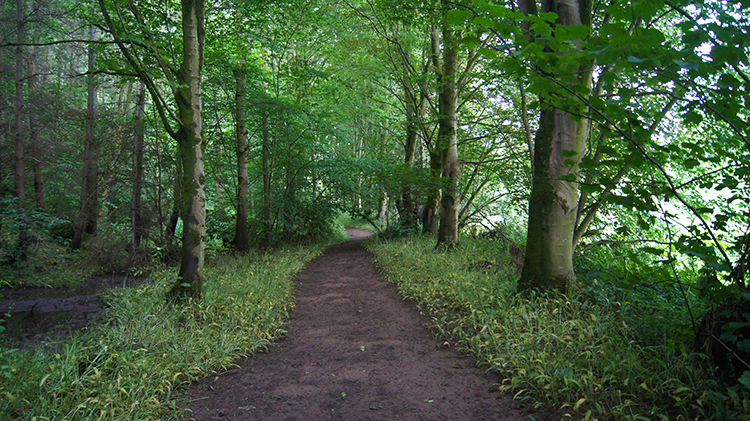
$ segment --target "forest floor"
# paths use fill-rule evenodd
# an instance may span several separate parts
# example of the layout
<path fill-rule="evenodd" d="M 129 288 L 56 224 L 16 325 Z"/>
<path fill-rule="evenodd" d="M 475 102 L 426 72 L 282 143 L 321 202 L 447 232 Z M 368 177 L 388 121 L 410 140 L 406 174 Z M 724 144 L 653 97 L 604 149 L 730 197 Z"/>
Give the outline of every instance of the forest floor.
<path fill-rule="evenodd" d="M 349 228 L 350 241 L 333 246 L 313 261 L 295 279 L 297 304 L 289 322 L 286 339 L 270 346 L 267 352 L 237 362 L 237 367 L 194 385 L 179 398 L 180 405 L 191 410 L 186 417 L 197 421 L 220 420 L 349 420 L 548 420 L 557 419 L 552 413 L 530 408 L 518 409 L 510 396 L 504 395 L 497 390 L 498 377 L 479 370 L 472 359 L 451 349 L 446 342 L 435 338 L 426 326 L 427 321 L 412 302 L 404 301 L 393 285 L 386 282 L 371 261 L 372 255 L 360 245 L 370 232 Z"/>
<path fill-rule="evenodd" d="M 348 228 L 349 241 L 333 246 L 309 264 L 295 279 L 297 303 L 289 321 L 286 339 L 270 345 L 268 351 L 236 362 L 237 367 L 205 380 L 178 394 L 178 405 L 189 410 L 185 418 L 199 421 L 275 420 L 467 420 L 554 420 L 557 415 L 540 409 L 516 407 L 518 402 L 498 391 L 496 375 L 479 370 L 471 358 L 461 354 L 433 335 L 413 302 L 404 301 L 393 284 L 387 283 L 371 262 L 372 256 L 361 244 L 371 232 Z M 91 279 L 79 288 L 58 288 L 0 289 L 0 314 L 12 313 L 4 322 L 13 348 L 32 347 L 49 337 L 63 336 L 69 332 L 86 328 L 102 309 L 97 295 L 105 288 L 134 285 L 144 281 L 121 276 Z"/>

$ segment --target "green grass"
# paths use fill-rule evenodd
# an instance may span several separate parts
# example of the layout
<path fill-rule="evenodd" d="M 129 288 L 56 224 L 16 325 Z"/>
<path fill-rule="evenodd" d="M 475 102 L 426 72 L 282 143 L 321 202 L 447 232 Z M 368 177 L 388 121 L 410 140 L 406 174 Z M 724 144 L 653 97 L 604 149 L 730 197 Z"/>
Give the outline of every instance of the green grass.
<path fill-rule="evenodd" d="M 207 279 L 202 300 L 175 307 L 165 304 L 164 297 L 174 278 L 174 269 L 164 269 L 152 275 L 154 282 L 137 287 L 112 290 L 103 297 L 108 307 L 101 322 L 84 332 L 74 332 L 71 340 L 50 342 L 38 347 L 9 353 L 0 348 L 0 365 L 3 369 L 0 381 L 0 420 L 140 420 L 179 419 L 180 411 L 175 405 L 174 390 L 213 373 L 231 367 L 236 359 L 266 348 L 270 342 L 284 335 L 284 322 L 294 306 L 294 293 L 291 279 L 305 264 L 322 250 L 322 246 L 284 249 L 272 253 L 214 257 L 206 272 Z"/>
<path fill-rule="evenodd" d="M 691 353 L 689 340 L 676 344 L 671 338 L 674 331 L 684 332 L 690 322 L 675 302 L 653 303 L 638 291 L 622 292 L 616 300 L 608 297 L 609 285 L 593 284 L 587 288 L 596 293 L 570 297 L 554 294 L 524 296 L 514 293 L 517 277 L 505 245 L 489 240 L 463 238 L 457 250 L 447 252 L 434 250 L 434 237 L 411 237 L 395 241 L 373 240 L 368 245 L 389 280 L 397 284 L 403 295 L 416 301 L 423 312 L 431 318 L 434 329 L 460 349 L 474 356 L 480 365 L 496 373 L 501 389 L 530 404 L 547 406 L 557 410 L 564 419 L 689 420 L 750 420 L 750 396 L 747 389 L 720 387 L 702 367 L 705 363 L 701 355 Z"/>

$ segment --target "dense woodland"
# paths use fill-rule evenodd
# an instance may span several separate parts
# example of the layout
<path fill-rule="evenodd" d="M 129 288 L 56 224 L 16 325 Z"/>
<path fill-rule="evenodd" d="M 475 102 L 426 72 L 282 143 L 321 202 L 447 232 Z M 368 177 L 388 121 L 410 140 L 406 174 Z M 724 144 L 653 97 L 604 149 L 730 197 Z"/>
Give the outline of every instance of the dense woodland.
<path fill-rule="evenodd" d="M 170 264 L 170 288 L 160 297 L 173 303 L 200 301 L 204 288 L 213 281 L 204 269 L 206 257 L 277 250 L 293 245 L 321 243 L 335 234 L 342 213 L 374 224 L 383 242 L 417 238 L 446 260 L 429 270 L 445 268 L 483 238 L 503 246 L 480 262 L 486 270 L 505 260 L 517 300 L 558 299 L 588 308 L 635 301 L 647 309 L 668 309 L 668 314 L 647 318 L 632 310 L 624 321 L 648 331 L 643 347 L 686 356 L 677 364 L 702 366 L 701 374 L 673 374 L 676 387 L 653 394 L 672 403 L 637 412 L 574 395 L 559 402 L 539 391 L 536 398 L 575 409 L 580 417 L 713 419 L 746 419 L 750 406 L 750 320 L 747 261 L 750 256 L 750 69 L 750 3 L 746 0 L 521 1 L 249 0 L 128 1 L 18 0 L 0 4 L 0 264 L 1 282 L 14 286 L 55 286 L 95 273 L 148 274 Z M 704 388 L 686 379 L 704 376 L 712 382 Z M 486 302 L 482 311 L 501 311 Z M 393 262 L 407 272 L 408 262 Z M 631 394 L 619 400 L 640 401 Z M 534 388 L 517 383 L 527 394 Z"/>

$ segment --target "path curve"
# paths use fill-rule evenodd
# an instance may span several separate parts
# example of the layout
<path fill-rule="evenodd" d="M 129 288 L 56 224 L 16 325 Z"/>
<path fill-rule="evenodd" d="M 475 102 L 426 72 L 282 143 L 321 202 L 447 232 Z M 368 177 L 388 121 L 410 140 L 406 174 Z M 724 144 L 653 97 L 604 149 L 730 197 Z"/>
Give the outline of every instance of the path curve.
<path fill-rule="evenodd" d="M 350 420 L 508 420 L 546 419 L 539 411 L 515 409 L 512 400 L 492 389 L 496 379 L 478 370 L 471 359 L 444 346 L 442 342 L 433 338 L 413 303 L 404 301 L 392 285 L 387 283 L 371 262 L 371 254 L 361 246 L 363 238 L 370 234 L 366 231 L 349 229 L 350 241 L 333 246 L 313 261 L 296 277 L 297 305 L 289 322 L 287 338 L 263 353 L 239 362 L 241 366 L 192 386 L 183 401 L 193 411 L 186 417 L 196 420 Z"/>

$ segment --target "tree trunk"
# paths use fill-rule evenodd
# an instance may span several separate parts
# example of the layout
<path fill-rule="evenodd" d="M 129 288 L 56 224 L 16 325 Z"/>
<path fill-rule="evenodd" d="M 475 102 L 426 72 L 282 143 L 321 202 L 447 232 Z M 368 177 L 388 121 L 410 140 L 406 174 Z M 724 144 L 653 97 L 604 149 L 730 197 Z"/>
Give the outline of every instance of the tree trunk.
<path fill-rule="evenodd" d="M 439 123 L 437 143 L 437 150 L 441 154 L 442 168 L 443 190 L 441 204 L 440 225 L 438 235 L 437 245 L 452 245 L 458 243 L 458 209 L 461 198 L 458 191 L 459 173 L 459 165 L 456 138 L 456 115 L 458 88 L 456 78 L 456 66 L 457 54 L 454 43 L 454 35 L 447 22 L 443 22 L 443 60 L 442 71 L 439 77 Z"/>
<path fill-rule="evenodd" d="M 578 193 L 577 184 L 562 178 L 571 174 L 577 175 L 577 159 L 574 166 L 565 165 L 565 161 L 569 159 L 563 155 L 563 151 L 582 151 L 585 141 L 583 124 L 568 113 L 560 110 L 545 108 L 541 113 L 538 129 L 534 141 L 534 172 L 531 195 L 529 201 L 529 215 L 526 252 L 522 276 L 519 282 L 519 289 L 542 288 L 559 289 L 565 292 L 575 278 L 573 267 L 573 236 L 577 206 Z"/>
<path fill-rule="evenodd" d="M 33 175 L 34 187 L 34 202 L 38 209 L 43 209 L 45 205 L 45 191 L 44 178 L 42 169 L 41 160 L 44 154 L 39 133 L 39 127 L 37 119 L 38 110 L 29 113 L 29 136 L 30 138 L 32 159 L 31 166 Z M 36 71 L 31 60 L 29 62 L 29 89 L 32 93 L 36 91 L 37 87 L 37 80 Z"/>
<path fill-rule="evenodd" d="M 98 178 L 97 146 L 94 134 L 94 126 L 96 106 L 96 89 L 94 77 L 95 55 L 93 46 L 89 46 L 88 50 L 87 101 L 87 107 L 85 127 L 84 149 L 81 192 L 81 207 L 74 230 L 74 236 L 71 243 L 71 248 L 75 250 L 81 247 L 84 232 L 91 235 L 96 233 L 97 226 L 98 200 L 97 186 Z M 95 27 L 91 26 L 89 36 L 90 40 L 95 41 L 98 37 L 98 33 Z"/>
<path fill-rule="evenodd" d="M 263 219 L 264 223 L 263 238 L 263 247 L 266 248 L 270 246 L 273 226 L 271 195 L 271 175 L 272 175 L 270 135 L 268 126 L 269 122 L 268 109 L 263 111 L 262 132 L 262 156 L 263 182 Z"/>
<path fill-rule="evenodd" d="M 520 291 L 534 288 L 568 290 L 575 280 L 573 264 L 573 240 L 578 202 L 578 165 L 583 154 L 589 130 L 589 122 L 575 115 L 585 115 L 585 107 L 579 104 L 575 110 L 564 110 L 543 102 L 538 128 L 534 141 L 534 157 L 532 190 L 529 201 L 529 217 L 527 237 L 527 246 L 522 274 L 518 284 Z M 554 12 L 558 14 L 557 24 L 566 26 L 585 24 L 590 25 L 590 4 L 585 0 L 566 0 L 558 3 L 543 3 L 542 12 Z M 589 86 L 591 82 L 591 69 L 582 67 L 576 70 L 579 77 L 570 84 Z M 527 7 L 521 10 L 533 10 Z"/>
<path fill-rule="evenodd" d="M 182 0 L 183 60 L 177 75 L 181 86 L 174 91 L 175 100 L 178 110 L 180 125 L 177 135 L 183 168 L 183 244 L 180 270 L 177 279 L 168 294 L 168 299 L 178 301 L 188 298 L 200 299 L 204 275 L 204 258 L 206 227 L 206 209 L 204 161 L 205 141 L 203 137 L 202 116 L 201 84 L 205 37 L 204 23 L 205 7 L 204 0 Z"/>
<path fill-rule="evenodd" d="M 16 63 L 15 85 L 16 91 L 14 113 L 15 111 L 15 151 L 14 158 L 15 176 L 14 180 L 15 188 L 15 196 L 18 200 L 18 219 L 19 229 L 17 247 L 10 262 L 28 261 L 28 250 L 31 238 L 24 200 L 25 190 L 25 170 L 24 165 L 25 161 L 24 142 L 25 138 L 24 115 L 24 67 L 25 63 L 22 45 L 25 41 L 25 18 L 24 14 L 25 8 L 23 0 L 17 0 L 16 5 L 17 31 L 17 44 L 15 57 Z"/>
<path fill-rule="evenodd" d="M 408 87 L 404 84 L 406 111 L 406 137 L 404 153 L 404 162 L 408 170 L 411 170 L 414 166 L 418 137 L 418 121 L 421 117 L 426 103 L 426 99 L 424 95 L 420 95 L 420 100 L 419 104 L 415 104 L 414 92 L 408 89 Z M 402 226 L 416 232 L 418 221 L 417 208 L 414 198 L 413 185 L 409 180 L 405 180 L 398 205 L 399 215 Z"/>
<path fill-rule="evenodd" d="M 249 248 L 249 244 L 247 220 L 248 216 L 248 192 L 249 188 L 248 173 L 248 154 L 249 148 L 245 112 L 246 86 L 246 70 L 242 67 L 233 71 L 236 81 L 236 141 L 238 173 L 237 209 L 235 237 L 232 243 L 239 251 L 247 251 Z M 244 62 L 239 64 L 243 66 Z"/>
<path fill-rule="evenodd" d="M 97 227 L 99 202 L 98 179 L 99 175 L 99 140 L 94 133 L 94 126 L 97 115 L 97 110 L 96 97 L 97 93 L 94 75 L 95 67 L 95 52 L 93 46 L 89 47 L 88 80 L 88 101 L 86 119 L 86 144 L 89 148 L 88 165 L 87 167 L 88 173 L 86 177 L 88 197 L 86 202 L 87 208 L 85 214 L 86 218 L 85 225 L 85 232 L 90 235 L 95 235 L 97 231 Z M 98 40 L 98 32 L 97 28 L 92 26 L 90 29 L 90 40 L 94 41 Z"/>
<path fill-rule="evenodd" d="M 438 231 L 439 213 L 441 201 L 441 192 L 440 179 L 442 168 L 442 164 L 439 152 L 435 150 L 430 153 L 430 181 L 428 187 L 428 196 L 422 212 L 423 233 L 434 233 Z"/>
<path fill-rule="evenodd" d="M 380 222 L 385 222 L 388 214 L 388 197 L 386 193 L 382 192 L 379 200 L 378 207 L 377 220 L 382 221 Z"/>
<path fill-rule="evenodd" d="M 15 172 L 14 176 L 15 196 L 21 200 L 24 196 L 24 133 L 25 135 L 23 114 L 24 94 L 23 90 L 24 78 L 24 56 L 23 45 L 25 41 L 25 28 L 24 5 L 23 0 L 17 0 L 16 4 L 17 34 L 17 43 L 15 57 L 16 65 L 15 84 L 16 92 L 14 112 L 15 122 L 15 147 L 14 162 Z"/>
<path fill-rule="evenodd" d="M 131 247 L 133 254 L 139 246 L 145 230 L 144 223 L 142 216 L 142 195 L 143 173 L 144 135 L 144 125 L 143 121 L 145 113 L 145 87 L 141 84 L 139 88 L 138 93 L 135 114 L 135 126 L 132 176 L 133 192 L 132 190 L 131 209 L 132 239 Z"/>
<path fill-rule="evenodd" d="M 165 234 L 165 243 L 171 243 L 171 239 L 176 235 L 176 230 L 180 217 L 183 213 L 182 205 L 183 201 L 182 177 L 183 179 L 182 163 L 180 157 L 179 150 L 176 159 L 175 167 L 172 208 Z"/>

